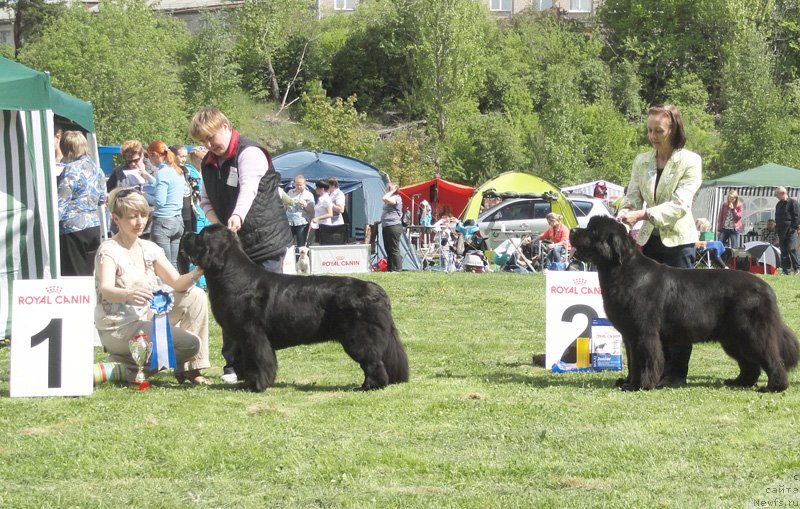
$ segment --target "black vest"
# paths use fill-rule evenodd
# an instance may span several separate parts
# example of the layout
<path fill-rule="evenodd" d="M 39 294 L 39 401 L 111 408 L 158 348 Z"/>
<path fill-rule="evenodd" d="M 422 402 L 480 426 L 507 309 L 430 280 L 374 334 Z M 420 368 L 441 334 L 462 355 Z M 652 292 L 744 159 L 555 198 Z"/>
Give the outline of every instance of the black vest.
<path fill-rule="evenodd" d="M 280 176 L 271 163 L 271 158 L 267 150 L 252 140 L 240 136 L 235 157 L 220 162 L 219 168 L 207 163 L 210 153 L 204 158 L 201 168 L 204 189 L 221 224 L 227 224 L 236 204 L 239 193 L 238 178 L 236 187 L 227 184 L 231 169 L 238 161 L 243 150 L 248 147 L 257 147 L 263 151 L 269 163 L 269 167 L 259 184 L 256 196 L 238 234 L 244 250 L 251 259 L 257 263 L 283 254 L 293 241 L 284 206 L 279 196 Z"/>

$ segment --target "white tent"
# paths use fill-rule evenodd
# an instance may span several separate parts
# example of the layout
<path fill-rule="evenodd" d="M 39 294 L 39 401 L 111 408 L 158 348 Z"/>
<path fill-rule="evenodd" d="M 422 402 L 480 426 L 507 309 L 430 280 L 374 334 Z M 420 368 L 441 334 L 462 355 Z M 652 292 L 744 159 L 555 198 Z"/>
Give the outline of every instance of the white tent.
<path fill-rule="evenodd" d="M 606 200 L 611 203 L 619 197 L 624 195 L 624 187 L 604 180 L 596 180 L 594 181 L 570 186 L 562 187 L 561 190 L 563 194 L 575 193 L 593 196 L 595 187 L 598 183 L 605 183 L 607 190 Z"/>
<path fill-rule="evenodd" d="M 724 202 L 729 191 L 736 189 L 744 205 L 743 218 L 743 234 L 754 231 L 758 234 L 764 227 L 767 219 L 774 218 L 776 200 L 773 189 L 778 186 L 786 187 L 790 196 L 796 198 L 800 197 L 800 170 L 772 163 L 768 163 L 761 166 L 713 180 L 704 181 L 695 198 L 692 211 L 695 218 L 706 218 L 710 221 L 713 231 L 717 232 L 717 222 L 720 208 Z M 741 238 L 742 243 L 751 240 L 758 240 L 751 237 Z"/>
<path fill-rule="evenodd" d="M 11 327 L 10 304 L 14 279 L 51 279 L 60 276 L 59 239 L 54 150 L 54 125 L 56 117 L 87 132 L 87 139 L 97 161 L 97 147 L 91 105 L 51 87 L 48 74 L 39 72 L 7 59 L 0 57 L 0 201 L 4 202 L 5 210 L 0 216 L 0 322 L 0 338 L 9 337 Z"/>

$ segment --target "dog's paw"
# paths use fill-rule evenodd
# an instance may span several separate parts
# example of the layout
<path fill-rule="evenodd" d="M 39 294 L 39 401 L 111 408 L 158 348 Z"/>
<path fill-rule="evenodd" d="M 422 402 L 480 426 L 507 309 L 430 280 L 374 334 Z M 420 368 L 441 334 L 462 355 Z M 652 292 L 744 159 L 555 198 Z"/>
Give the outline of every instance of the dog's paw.
<path fill-rule="evenodd" d="M 625 382 L 621 384 L 620 383 L 619 387 L 622 391 L 631 392 L 638 391 L 642 389 L 640 386 L 632 384 L 628 382 Z"/>
<path fill-rule="evenodd" d="M 785 391 L 788 387 L 788 385 L 786 386 L 770 386 L 770 384 L 765 385 L 767 386 L 759 387 L 757 390 L 758 392 L 763 393 L 768 393 L 781 392 Z"/>
<path fill-rule="evenodd" d="M 743 381 L 738 378 L 732 379 L 725 379 L 723 382 L 724 385 L 728 387 L 739 388 L 747 388 L 755 386 L 755 382 L 751 382 Z"/>

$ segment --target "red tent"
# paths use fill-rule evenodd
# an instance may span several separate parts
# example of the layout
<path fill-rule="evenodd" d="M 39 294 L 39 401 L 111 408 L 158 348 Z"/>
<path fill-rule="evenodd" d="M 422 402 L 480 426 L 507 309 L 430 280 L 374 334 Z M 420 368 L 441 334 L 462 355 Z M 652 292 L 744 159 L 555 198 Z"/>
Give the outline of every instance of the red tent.
<path fill-rule="evenodd" d="M 423 200 L 428 201 L 431 205 L 434 218 L 440 217 L 443 212 L 459 217 L 465 208 L 475 188 L 468 186 L 447 181 L 440 178 L 436 178 L 428 181 L 401 187 L 399 191 L 405 203 L 411 206 L 413 197 L 414 209 Z M 414 211 L 414 223 L 417 224 L 416 211 Z"/>

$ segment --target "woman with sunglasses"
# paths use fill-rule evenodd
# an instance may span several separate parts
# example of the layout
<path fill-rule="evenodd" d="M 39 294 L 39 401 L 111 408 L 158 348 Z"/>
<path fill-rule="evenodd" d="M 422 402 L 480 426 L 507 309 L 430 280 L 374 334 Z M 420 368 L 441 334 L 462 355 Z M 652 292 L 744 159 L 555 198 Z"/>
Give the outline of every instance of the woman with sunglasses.
<path fill-rule="evenodd" d="M 621 221 L 631 227 L 640 221 L 644 221 L 636 240 L 645 255 L 654 260 L 672 267 L 689 269 L 694 267 L 696 252 L 695 245 L 699 237 L 691 209 L 694 197 L 702 182 L 702 161 L 699 155 L 684 148 L 686 138 L 684 125 L 678 108 L 669 104 L 658 104 L 650 108 L 647 120 L 647 135 L 652 149 L 637 156 L 634 161 L 630 182 L 618 216 Z M 691 344 L 664 347 L 665 362 L 664 373 L 658 387 L 676 387 L 685 385 L 692 348 Z"/>
<path fill-rule="evenodd" d="M 174 306 L 169 313 L 170 326 L 177 365 L 176 377 L 179 382 L 187 381 L 193 384 L 211 384 L 199 371 L 210 366 L 208 352 L 208 312 L 206 294 L 194 284 L 203 273 L 199 268 L 181 276 L 166 257 L 164 251 L 154 243 L 140 238 L 149 215 L 149 206 L 143 194 L 132 188 L 123 189 L 117 188 L 108 195 L 108 209 L 114 222 L 118 227 L 118 233 L 100 245 L 95 258 L 95 282 L 97 297 L 95 312 L 95 323 L 102 343 L 108 353 L 108 362 L 120 362 L 126 367 L 127 380 L 132 381 L 138 370 L 130 353 L 128 342 L 140 329 L 149 334 L 152 329 L 153 313 L 149 306 L 154 291 L 164 283 L 173 289 Z"/>

